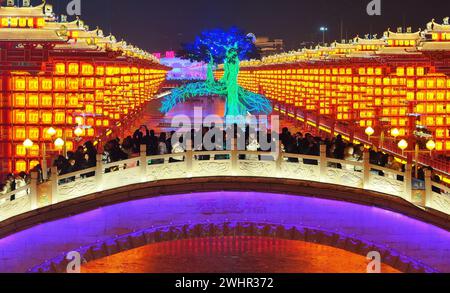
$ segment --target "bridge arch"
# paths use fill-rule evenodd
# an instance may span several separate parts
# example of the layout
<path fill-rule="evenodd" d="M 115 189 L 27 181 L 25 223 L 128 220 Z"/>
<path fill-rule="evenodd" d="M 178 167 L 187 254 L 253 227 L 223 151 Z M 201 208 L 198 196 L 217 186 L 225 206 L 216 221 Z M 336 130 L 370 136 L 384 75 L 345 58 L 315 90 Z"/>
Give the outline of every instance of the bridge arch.
<path fill-rule="evenodd" d="M 58 268 L 58 255 L 74 250 L 93 247 L 92 243 L 114 241 L 142 231 L 147 231 L 161 226 L 180 230 L 182 226 L 191 231 L 198 231 L 196 227 L 202 227 L 201 232 L 212 225 L 222 234 L 226 223 L 237 223 L 249 227 L 269 225 L 272 231 L 296 229 L 319 235 L 319 239 L 311 238 L 311 241 L 332 245 L 329 241 L 340 239 L 348 244 L 353 244 L 348 247 L 336 246 L 352 252 L 371 245 L 382 251 L 387 258 L 386 263 L 403 271 L 431 271 L 435 269 L 439 271 L 450 271 L 450 265 L 447 260 L 450 259 L 450 235 L 447 231 L 400 214 L 369 206 L 336 200 L 340 195 L 336 188 L 329 188 L 328 192 L 333 194 L 334 200 L 315 197 L 311 192 L 308 196 L 307 185 L 292 185 L 297 191 L 297 196 L 289 194 L 287 187 L 259 179 L 252 183 L 241 178 L 241 182 L 231 182 L 227 189 L 234 191 L 212 192 L 205 191 L 219 188 L 207 187 L 212 178 L 181 179 L 178 183 L 161 181 L 159 188 L 144 183 L 123 189 L 119 189 L 74 200 L 77 204 L 69 201 L 53 206 L 53 210 L 42 211 L 16 222 L 16 228 L 27 224 L 29 228 L 0 239 L 0 247 L 3 252 L 4 262 L 3 270 L 16 272 L 22 272 L 43 263 L 42 270 L 52 263 Z M 274 186 L 271 193 L 256 192 L 256 186 Z M 189 179 L 192 183 L 191 188 L 202 189 L 202 193 L 186 193 Z M 226 178 L 217 178 L 216 183 L 223 182 L 225 187 Z M 252 229 L 257 234 L 265 229 Z M 408 208 L 403 204 L 399 203 L 399 207 Z M 160 194 L 151 194 L 158 189 Z M 36 239 L 33 243 L 29 243 L 29 239 Z M 393 263 L 389 262 L 390 258 L 395 259 Z M 35 225 L 36 221 L 44 224 Z M 358 251 L 362 254 L 365 250 Z M 53 218 L 47 218 L 51 214 Z"/>
<path fill-rule="evenodd" d="M 143 230 L 82 247 L 76 250 L 80 255 L 84 264 L 110 256 L 149 245 L 165 242 L 201 238 L 226 237 L 252 237 L 252 236 L 287 240 L 300 241 L 323 245 L 339 249 L 365 257 L 371 252 L 375 251 L 380 253 L 383 264 L 405 273 L 430 273 L 438 271 L 426 265 L 385 246 L 369 242 L 346 235 L 331 231 L 322 230 L 312 227 L 293 226 L 281 224 L 258 223 L 250 222 L 226 222 L 220 223 L 188 224 L 181 226 L 157 227 Z M 29 270 L 32 273 L 65 273 L 69 264 L 66 252 L 59 256 L 45 262 Z"/>

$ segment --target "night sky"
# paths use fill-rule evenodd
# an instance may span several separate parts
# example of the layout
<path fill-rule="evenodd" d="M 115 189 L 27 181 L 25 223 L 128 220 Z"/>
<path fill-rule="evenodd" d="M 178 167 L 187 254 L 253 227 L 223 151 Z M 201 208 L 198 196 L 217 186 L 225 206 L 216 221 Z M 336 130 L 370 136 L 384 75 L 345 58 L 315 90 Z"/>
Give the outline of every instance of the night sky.
<path fill-rule="evenodd" d="M 340 39 L 341 33 L 340 24 L 342 19 L 344 26 L 342 31 L 344 37 L 350 38 L 358 35 L 363 36 L 367 33 L 377 33 L 381 35 L 388 26 L 395 31 L 398 26 L 412 26 L 414 30 L 425 27 L 427 22 L 434 18 L 440 23 L 444 17 L 450 16 L 450 5 L 448 0 L 382 0 L 382 16 L 367 16 L 366 7 L 370 0 L 207 0 L 130 0 L 123 1 L 115 0 L 82 0 L 82 19 L 93 28 L 100 26 L 108 34 L 111 30 L 119 40 L 123 38 L 129 42 L 152 52 L 162 51 L 180 48 L 180 43 L 190 41 L 202 30 L 219 27 L 228 27 L 234 25 L 260 36 L 284 39 L 288 49 L 299 48 L 302 42 L 321 42 L 322 36 L 318 28 L 323 25 L 329 28 L 327 38 L 328 42 Z M 54 4 L 57 12 L 63 12 L 69 0 L 47 0 Z"/>

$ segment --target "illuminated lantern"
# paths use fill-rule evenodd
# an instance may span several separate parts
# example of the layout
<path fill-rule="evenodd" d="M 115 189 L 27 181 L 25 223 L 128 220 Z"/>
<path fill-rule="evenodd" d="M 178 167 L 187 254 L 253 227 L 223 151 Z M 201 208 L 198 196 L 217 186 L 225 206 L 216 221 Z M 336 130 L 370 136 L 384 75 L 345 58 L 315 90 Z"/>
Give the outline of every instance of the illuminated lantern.
<path fill-rule="evenodd" d="M 30 139 L 33 139 L 38 140 L 39 138 L 40 131 L 39 128 L 35 127 L 31 127 L 29 130 L 29 135 Z"/>
<path fill-rule="evenodd" d="M 39 82 L 38 78 L 29 78 L 28 81 L 28 90 L 31 91 L 38 91 L 39 89 Z"/>
<path fill-rule="evenodd" d="M 45 124 L 52 124 L 53 117 L 53 113 L 49 111 L 46 111 L 42 113 L 42 123 Z"/>
<path fill-rule="evenodd" d="M 23 172 L 27 171 L 27 164 L 26 162 L 22 160 L 17 160 L 15 166 L 16 164 L 15 168 L 17 172 Z"/>
<path fill-rule="evenodd" d="M 9 21 L 10 27 L 17 27 L 18 25 L 18 18 L 14 17 L 11 17 Z"/>
<path fill-rule="evenodd" d="M 8 27 L 9 25 L 9 19 L 5 17 L 1 18 L 1 26 L 4 27 Z"/>
<path fill-rule="evenodd" d="M 68 74 L 71 75 L 78 75 L 79 71 L 79 64 L 77 63 L 70 63 L 68 69 Z"/>
<path fill-rule="evenodd" d="M 55 74 L 58 75 L 65 75 L 66 71 L 66 65 L 63 63 L 57 63 L 55 66 Z"/>
<path fill-rule="evenodd" d="M 84 120 L 83 117 L 77 116 L 75 119 L 75 123 L 78 125 L 82 125 L 84 124 Z"/>
<path fill-rule="evenodd" d="M 39 96 L 36 94 L 32 94 L 28 95 L 28 106 L 32 107 L 36 107 L 39 106 Z"/>
<path fill-rule="evenodd" d="M 92 76 L 94 73 L 94 67 L 90 64 L 82 64 L 82 75 L 88 76 Z"/>
<path fill-rule="evenodd" d="M 25 105 L 25 95 L 23 94 L 15 94 L 14 97 L 14 106 L 19 107 L 24 107 Z"/>
<path fill-rule="evenodd" d="M 36 22 L 36 26 L 39 28 L 41 28 L 45 26 L 45 22 L 44 18 L 38 18 Z"/>
<path fill-rule="evenodd" d="M 44 107 L 51 107 L 53 103 L 53 99 L 51 95 L 49 95 L 43 94 L 45 95 L 41 95 L 41 106 Z"/>
<path fill-rule="evenodd" d="M 27 152 L 26 148 L 22 145 L 17 145 L 16 148 L 16 155 L 22 157 L 26 156 L 26 152 Z"/>
<path fill-rule="evenodd" d="M 13 80 L 15 80 L 14 84 L 15 88 L 15 90 L 20 91 L 24 91 L 26 87 L 26 82 L 24 77 L 17 77 Z"/>
<path fill-rule="evenodd" d="M 47 78 L 43 78 L 41 82 L 41 87 L 43 91 L 51 91 L 53 88 L 53 84 L 52 79 Z"/>

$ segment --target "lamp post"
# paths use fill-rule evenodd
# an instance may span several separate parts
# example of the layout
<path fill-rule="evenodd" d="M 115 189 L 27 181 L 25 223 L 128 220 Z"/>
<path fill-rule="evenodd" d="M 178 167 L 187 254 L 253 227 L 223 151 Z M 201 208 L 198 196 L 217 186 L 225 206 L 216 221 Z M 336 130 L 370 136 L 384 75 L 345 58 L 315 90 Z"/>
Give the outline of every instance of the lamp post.
<path fill-rule="evenodd" d="M 370 126 L 365 129 L 365 133 L 368 137 L 368 138 L 370 142 L 371 138 L 379 139 L 380 140 L 379 147 L 380 148 L 382 149 L 384 146 L 384 141 L 387 140 L 392 140 L 397 141 L 398 136 L 400 135 L 400 131 L 396 128 L 394 128 L 390 130 L 390 134 L 392 137 L 393 138 L 387 137 L 386 138 L 385 131 L 384 129 L 383 129 L 379 137 L 377 136 L 373 136 L 375 132 L 375 130 Z"/>
<path fill-rule="evenodd" d="M 47 178 L 47 147 L 45 142 L 44 140 L 43 147 L 43 151 L 42 168 L 42 176 L 43 180 L 46 180 Z M 53 140 L 57 133 L 56 129 L 52 127 L 50 127 L 46 132 L 49 137 Z"/>
<path fill-rule="evenodd" d="M 44 180 L 48 179 L 47 176 L 47 151 L 48 151 L 45 143 L 43 144 L 42 155 L 42 165 L 41 163 L 42 171 L 42 179 Z M 60 152 L 64 145 L 65 145 L 65 141 L 61 138 L 57 138 L 54 142 L 55 150 L 49 150 L 52 151 L 56 151 Z M 30 139 L 26 139 L 23 143 L 23 145 L 27 151 L 33 147 L 34 146 L 34 142 Z"/>
<path fill-rule="evenodd" d="M 323 45 L 325 45 L 325 35 L 328 30 L 328 28 L 324 26 L 323 26 L 321 27 L 320 28 L 321 33 L 322 31 L 323 41 Z"/>
<path fill-rule="evenodd" d="M 430 138 L 426 144 L 427 151 L 423 150 L 421 152 L 419 144 L 416 141 L 415 145 L 414 150 L 408 151 L 405 150 L 408 148 L 408 143 L 407 141 L 403 139 L 398 143 L 398 147 L 402 150 L 402 156 L 406 153 L 414 153 L 415 168 L 415 172 L 416 178 L 418 174 L 419 156 L 420 153 L 429 153 L 430 155 L 431 156 L 436 147 L 436 143 L 432 140 Z"/>

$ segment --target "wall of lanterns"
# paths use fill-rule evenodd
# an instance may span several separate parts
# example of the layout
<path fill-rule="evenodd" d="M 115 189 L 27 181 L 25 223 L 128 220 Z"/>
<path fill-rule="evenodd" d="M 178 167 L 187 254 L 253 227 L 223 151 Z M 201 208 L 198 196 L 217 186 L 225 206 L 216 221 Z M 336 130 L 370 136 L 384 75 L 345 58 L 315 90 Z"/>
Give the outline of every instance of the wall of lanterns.
<path fill-rule="evenodd" d="M 57 23 L 49 5 L 44 9 L 44 3 L 37 7 L 8 7 L 0 17 L 0 28 L 2 35 L 0 42 L 0 72 L 2 79 L 0 86 L 0 175 L 10 172 L 27 171 L 43 162 L 42 158 L 50 151 L 73 151 L 79 143 L 99 137 L 142 109 L 145 103 L 154 97 L 164 81 L 169 68 L 160 64 L 156 57 L 124 42 L 117 42 L 113 36 L 104 36 L 100 29 L 90 31 L 80 19 L 73 22 Z M 67 35 L 61 35 L 61 31 L 66 31 Z"/>
<path fill-rule="evenodd" d="M 56 131 L 55 137 L 65 138 L 66 148 L 69 152 L 74 149 L 74 137 L 81 136 L 85 139 L 92 139 L 111 125 L 126 118 L 131 112 L 139 110 L 159 89 L 160 84 L 165 80 L 166 69 L 155 69 L 151 65 L 133 64 L 128 62 L 100 63 L 90 63 L 75 61 L 55 61 L 54 71 L 50 74 L 31 74 L 27 72 L 12 72 L 8 75 L 6 83 L 8 87 L 2 91 L 2 102 L 1 107 L 10 125 L 3 126 L 2 133 L 4 133 L 2 141 L 3 148 L 2 156 L 6 155 L 10 169 L 18 172 L 28 170 L 39 164 L 44 143 L 52 143 L 52 139 L 46 132 L 52 126 Z M 27 138 L 35 143 L 27 150 L 23 143 Z M 74 130 L 80 131 L 75 135 Z"/>
<path fill-rule="evenodd" d="M 318 46 L 313 49 L 305 49 L 266 57 L 261 60 L 242 61 L 239 79 L 240 85 L 249 90 L 265 95 L 277 104 L 281 104 L 296 111 L 325 115 L 339 121 L 346 122 L 350 125 L 359 125 L 362 131 L 368 127 L 389 127 L 396 130 L 400 139 L 411 138 L 417 128 L 423 129 L 434 138 L 436 152 L 450 154 L 450 73 L 448 65 L 450 61 L 450 25 L 447 18 L 441 26 L 433 21 L 428 24 L 426 31 L 414 33 L 409 30 L 405 33 L 393 33 L 388 30 L 381 39 L 370 38 L 362 39 L 357 37 L 353 41 L 345 43 L 334 43 L 329 47 Z M 219 66 L 215 74 L 217 80 L 223 76 L 223 67 Z"/>

